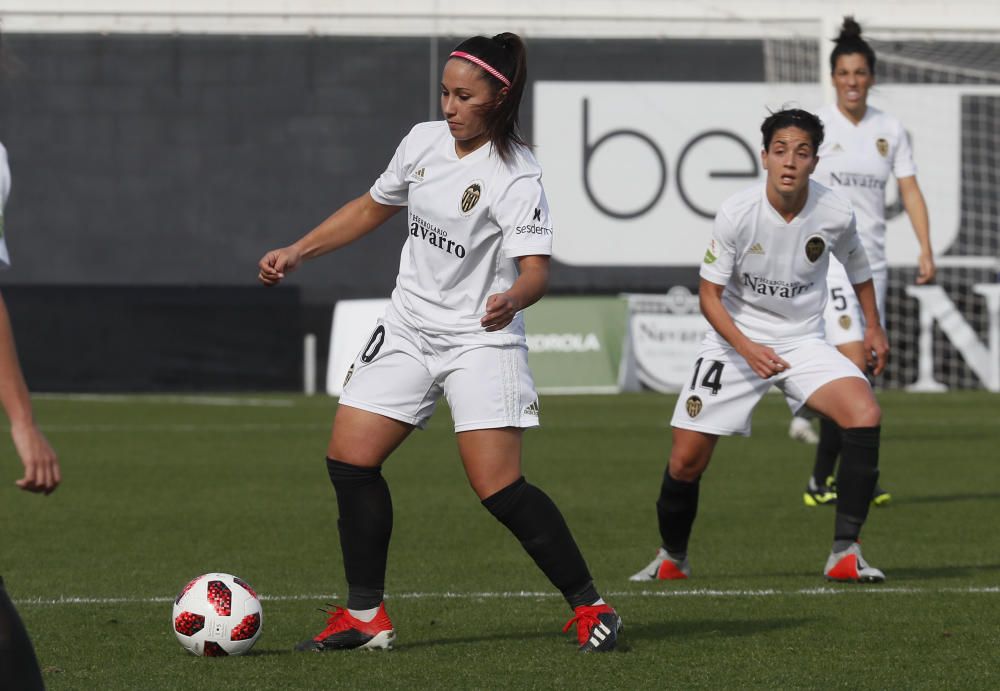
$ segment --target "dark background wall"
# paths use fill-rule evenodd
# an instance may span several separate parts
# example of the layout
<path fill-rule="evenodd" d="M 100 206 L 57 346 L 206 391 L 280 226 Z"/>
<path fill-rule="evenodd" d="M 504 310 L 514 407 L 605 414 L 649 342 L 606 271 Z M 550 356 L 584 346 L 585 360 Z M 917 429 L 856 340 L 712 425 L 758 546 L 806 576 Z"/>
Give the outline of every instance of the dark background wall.
<path fill-rule="evenodd" d="M 181 294 L 200 302 L 216 287 L 254 287 L 256 262 L 266 249 L 289 243 L 349 199 L 365 192 L 388 162 L 399 140 L 415 122 L 427 120 L 437 92 L 438 71 L 457 39 L 233 36 L 9 35 L 4 38 L 6 74 L 0 89 L 0 140 L 8 149 L 14 184 L 5 215 L 13 266 L 0 286 L 45 287 L 49 320 L 58 320 L 58 309 L 106 314 L 122 307 L 113 293 L 140 287 L 202 287 Z M 763 49 L 760 41 L 535 40 L 528 47 L 531 80 L 762 81 Z M 324 355 L 331 308 L 337 299 L 387 296 L 392 289 L 405 230 L 400 218 L 334 256 L 307 265 L 293 278 L 302 298 L 298 307 L 282 304 L 301 331 L 287 336 L 298 354 L 302 332 L 317 332 Z M 695 283 L 695 270 L 633 269 L 554 267 L 552 292 L 661 291 L 673 283 Z M 47 361 L 51 334 L 33 312 L 14 310 L 15 328 L 22 351 L 34 351 L 25 367 L 36 388 L 107 389 L 99 372 L 66 380 L 41 375 L 37 368 Z M 137 357 L 115 364 L 136 376 L 112 378 L 118 389 L 175 389 L 185 379 L 181 370 L 167 378 L 153 376 Z M 258 377 L 248 365 L 244 387 L 229 380 L 209 380 L 217 388 L 298 388 L 298 374 L 284 380 Z M 78 286 L 103 286 L 68 301 L 54 299 L 59 288 L 76 292 Z M 205 354 L 191 348 L 191 381 L 204 381 L 198 359 Z M 526 135 L 531 138 L 531 84 L 522 111 Z M 241 310 L 218 311 L 217 320 L 247 317 Z"/>

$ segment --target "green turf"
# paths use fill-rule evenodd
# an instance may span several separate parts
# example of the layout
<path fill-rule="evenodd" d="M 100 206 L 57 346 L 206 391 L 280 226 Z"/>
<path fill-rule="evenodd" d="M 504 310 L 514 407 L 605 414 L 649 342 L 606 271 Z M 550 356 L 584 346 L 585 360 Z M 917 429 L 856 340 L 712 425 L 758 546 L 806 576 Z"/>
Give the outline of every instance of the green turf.
<path fill-rule="evenodd" d="M 864 536 L 866 556 L 889 576 L 884 587 L 827 586 L 821 575 L 832 531 L 832 509 L 803 507 L 801 493 L 811 462 L 811 448 L 786 438 L 788 414 L 779 396 L 768 396 L 756 413 L 754 437 L 722 440 L 705 480 L 691 551 L 694 579 L 677 584 L 631 584 L 626 577 L 649 560 L 658 542 L 654 505 L 669 445 L 668 421 L 674 398 L 655 394 L 542 398 L 543 428 L 526 435 L 525 474 L 557 500 L 581 546 L 601 590 L 622 614 L 626 625 L 621 653 L 580 657 L 559 631 L 569 611 L 513 539 L 479 504 L 463 478 L 447 411 L 441 409 L 426 432 L 415 434 L 385 467 L 394 498 L 396 525 L 389 562 L 390 613 L 398 630 L 397 649 L 388 653 L 293 654 L 292 645 L 322 627 L 322 599 L 290 599 L 313 594 L 343 597 L 344 583 L 336 531 L 334 496 L 322 461 L 334 402 L 324 398 L 262 397 L 273 406 L 195 405 L 182 399 L 37 400 L 35 409 L 64 464 L 64 486 L 50 498 L 23 495 L 12 487 L 16 466 L 9 440 L 0 443 L 0 569 L 33 635 L 50 689 L 272 689 L 445 687 L 450 688 L 998 688 L 997 652 L 1000 647 L 1000 428 L 1000 397 L 983 393 L 914 395 L 892 392 L 880 396 L 884 408 L 883 481 L 896 497 L 890 508 L 874 510 Z M 181 649 L 170 628 L 170 598 L 194 575 L 215 570 L 232 572 L 250 581 L 266 599 L 263 635 L 250 656 L 226 659 L 195 658 Z M 126 598 L 117 604 L 51 603 L 59 598 Z M 527 593 L 501 600 L 499 592 Z"/>

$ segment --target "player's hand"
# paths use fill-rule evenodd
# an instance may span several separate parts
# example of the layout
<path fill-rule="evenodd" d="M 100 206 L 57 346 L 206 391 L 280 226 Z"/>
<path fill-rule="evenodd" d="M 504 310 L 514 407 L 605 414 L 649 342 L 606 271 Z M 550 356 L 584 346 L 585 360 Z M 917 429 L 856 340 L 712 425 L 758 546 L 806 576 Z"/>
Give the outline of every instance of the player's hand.
<path fill-rule="evenodd" d="M 933 256 L 929 253 L 921 253 L 918 260 L 918 274 L 915 282 L 919 285 L 927 284 L 934 280 L 936 273 L 936 268 Z"/>
<path fill-rule="evenodd" d="M 866 363 L 874 375 L 879 375 L 884 370 L 889 358 L 889 344 L 885 332 L 879 323 L 866 327 L 863 343 L 864 351 L 866 355 Z"/>
<path fill-rule="evenodd" d="M 12 425 L 11 433 L 16 449 L 24 467 L 24 477 L 14 483 L 20 488 L 27 491 L 48 494 L 54 491 L 61 481 L 61 473 L 56 453 L 40 430 L 34 424 Z"/>
<path fill-rule="evenodd" d="M 789 363 L 780 358 L 772 348 L 749 341 L 742 348 L 736 350 L 747 362 L 756 374 L 764 379 L 786 371 L 791 368 Z"/>
<path fill-rule="evenodd" d="M 497 331 L 509 325 L 520 308 L 516 301 L 507 293 L 500 293 L 489 296 L 486 303 L 487 312 L 481 320 L 481 324 L 487 332 Z"/>
<path fill-rule="evenodd" d="M 284 278 L 286 273 L 292 271 L 301 263 L 302 257 L 300 252 L 293 246 L 272 250 L 265 254 L 258 263 L 259 272 L 258 279 L 266 286 L 275 286 Z"/>

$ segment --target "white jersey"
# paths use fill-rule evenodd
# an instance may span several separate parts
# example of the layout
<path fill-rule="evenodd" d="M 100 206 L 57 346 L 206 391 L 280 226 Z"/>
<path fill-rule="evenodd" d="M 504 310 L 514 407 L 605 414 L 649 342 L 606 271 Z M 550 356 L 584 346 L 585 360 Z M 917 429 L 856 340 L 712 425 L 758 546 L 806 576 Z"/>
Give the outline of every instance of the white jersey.
<path fill-rule="evenodd" d="M 9 195 L 11 183 L 11 177 L 7 157 L 6 149 L 0 143 L 0 269 L 7 269 L 10 265 L 10 260 L 8 250 L 6 244 L 6 239 L 4 217 L 4 209 Z"/>
<path fill-rule="evenodd" d="M 754 342 L 767 345 L 781 345 L 805 338 L 824 338 L 823 309 L 827 298 L 826 279 L 831 253 L 843 263 L 854 284 L 870 279 L 871 272 L 856 229 L 855 217 L 848 203 L 817 182 L 810 180 L 806 204 L 796 217 L 787 223 L 766 198 L 766 183 L 756 185 L 725 200 L 716 216 L 712 238 L 701 266 L 700 277 L 725 287 L 722 297 L 723 305 L 739 329 Z M 727 342 L 712 328 L 706 338 L 723 345 Z"/>
<path fill-rule="evenodd" d="M 899 120 L 869 105 L 862 120 L 855 126 L 835 105 L 826 105 L 817 114 L 823 122 L 825 131 L 824 141 L 819 150 L 819 161 L 813 178 L 842 196 L 851 203 L 857 216 L 857 226 L 872 269 L 876 271 L 887 266 L 885 247 L 886 226 L 885 219 L 885 188 L 891 172 L 897 179 L 914 176 L 916 172 L 908 136 Z"/>
<path fill-rule="evenodd" d="M 406 324 L 432 334 L 479 334 L 486 343 L 510 341 L 511 335 L 523 340 L 524 326 L 520 312 L 504 330 L 487 334 L 481 324 L 488 296 L 508 290 L 518 275 L 516 257 L 552 254 L 552 228 L 548 205 L 541 182 L 541 168 L 529 150 L 518 147 L 510 164 L 505 164 L 488 144 L 461 158 L 456 155 L 454 139 L 445 121 L 417 124 L 400 143 L 391 162 L 369 191 L 374 201 L 385 205 L 408 205 L 408 236 L 401 253 L 400 269 L 392 298 L 392 309 Z"/>

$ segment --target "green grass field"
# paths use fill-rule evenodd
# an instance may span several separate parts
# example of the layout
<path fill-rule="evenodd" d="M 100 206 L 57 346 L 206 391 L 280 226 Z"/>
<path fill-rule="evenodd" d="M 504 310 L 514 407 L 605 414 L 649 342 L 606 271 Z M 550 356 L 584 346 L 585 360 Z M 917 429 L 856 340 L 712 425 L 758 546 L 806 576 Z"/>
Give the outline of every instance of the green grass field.
<path fill-rule="evenodd" d="M 322 461 L 334 404 L 330 399 L 271 396 L 240 399 L 127 397 L 37 399 L 36 412 L 62 459 L 65 484 L 50 498 L 25 495 L 12 487 L 18 467 L 8 437 L 0 443 L 0 570 L 32 634 L 49 689 L 274 689 L 443 687 L 448 688 L 1000 688 L 1000 397 L 980 392 L 914 396 L 891 391 L 883 395 L 883 483 L 896 496 L 892 507 L 873 510 L 864 536 L 866 557 L 888 574 L 884 586 L 830 586 L 821 576 L 832 533 L 833 509 L 803 507 L 801 496 L 813 449 L 786 438 L 788 415 L 780 396 L 768 396 L 756 412 L 753 439 L 723 439 L 705 479 L 691 550 L 694 578 L 684 583 L 632 584 L 626 578 L 650 559 L 658 541 L 654 505 L 669 446 L 668 422 L 674 398 L 653 394 L 542 398 L 543 428 L 526 435 L 525 475 L 548 492 L 562 509 L 591 567 L 599 589 L 624 617 L 621 651 L 605 656 L 579 656 L 560 629 L 571 613 L 511 536 L 481 506 L 464 480 L 446 408 L 439 411 L 428 430 L 414 435 L 385 467 L 395 504 L 395 529 L 388 568 L 389 610 L 399 634 L 395 651 L 293 654 L 293 644 L 323 627 L 319 606 L 342 599 L 345 587 L 336 529 L 336 504 Z M 249 581 L 265 599 L 263 635 L 249 656 L 217 659 L 192 657 L 177 644 L 170 626 L 172 598 L 192 576 L 211 571 L 233 572 Z"/>

